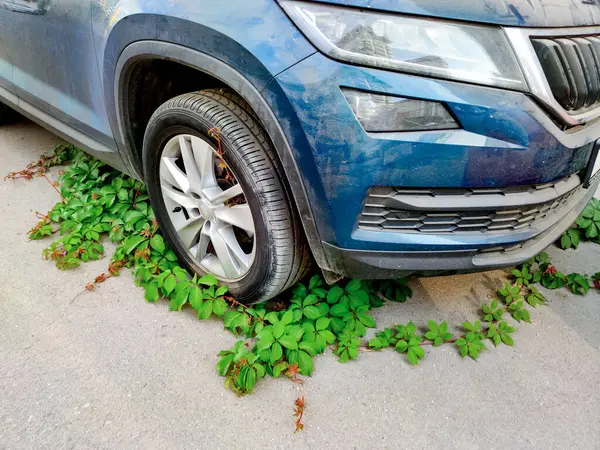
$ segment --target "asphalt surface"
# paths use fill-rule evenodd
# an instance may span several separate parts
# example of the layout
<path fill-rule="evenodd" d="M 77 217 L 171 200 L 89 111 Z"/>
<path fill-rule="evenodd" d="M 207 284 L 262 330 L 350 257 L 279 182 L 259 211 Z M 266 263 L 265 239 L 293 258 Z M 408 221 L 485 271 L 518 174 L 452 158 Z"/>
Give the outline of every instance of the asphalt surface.
<path fill-rule="evenodd" d="M 314 375 L 303 384 L 306 398 L 305 430 L 294 435 L 293 405 L 299 391 L 287 380 L 263 379 L 253 395 L 241 398 L 226 390 L 215 368 L 217 351 L 232 345 L 236 339 L 217 321 L 198 321 L 192 312 L 169 313 L 167 303 L 147 304 L 127 273 L 104 284 L 97 291 L 76 297 L 86 284 L 105 269 L 108 259 L 85 265 L 75 271 L 61 272 L 40 256 L 48 241 L 28 242 L 26 231 L 36 222 L 35 211 L 46 212 L 59 198 L 44 179 L 0 182 L 0 402 L 0 448 L 411 448 L 504 448 L 585 449 L 600 448 L 600 294 L 593 292 L 583 299 L 564 291 L 546 292 L 551 304 L 532 310 L 532 325 L 519 325 L 515 348 L 503 347 L 484 352 L 478 362 L 462 360 L 451 346 L 426 350 L 425 362 L 414 368 L 393 351 L 360 353 L 359 360 L 340 365 L 330 352 L 316 359 Z M 422 325 L 428 318 L 455 324 L 476 318 L 478 306 L 489 299 L 505 275 L 501 270 L 479 274 L 415 280 L 412 284 L 415 295 L 405 304 L 390 304 L 374 312 L 379 327 L 410 320 Z M 0 173 L 18 170 L 60 141 L 32 123 L 0 127 Z M 549 250 L 557 266 L 564 271 L 600 271 L 600 246 L 584 243 L 578 251 Z"/>

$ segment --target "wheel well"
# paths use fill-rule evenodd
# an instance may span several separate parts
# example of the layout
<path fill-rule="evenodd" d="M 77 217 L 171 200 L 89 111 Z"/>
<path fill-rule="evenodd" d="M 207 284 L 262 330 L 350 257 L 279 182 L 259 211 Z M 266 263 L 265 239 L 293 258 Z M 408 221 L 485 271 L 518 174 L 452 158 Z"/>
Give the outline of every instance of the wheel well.
<path fill-rule="evenodd" d="M 260 93 L 243 74 L 223 61 L 201 52 L 173 43 L 139 40 L 122 49 L 114 71 L 115 78 L 108 68 L 106 74 L 109 86 L 115 86 L 118 94 L 107 101 L 111 104 L 109 119 L 114 130 L 120 130 L 118 137 L 128 154 L 125 158 L 130 165 L 134 176 L 143 177 L 141 158 L 144 132 L 151 116 L 158 107 L 169 99 L 188 92 L 211 88 L 230 88 L 246 100 L 253 109 L 273 143 L 292 189 L 292 196 L 298 210 L 314 257 L 321 268 L 333 270 L 321 241 L 333 241 L 334 236 L 330 225 L 325 219 L 328 215 L 320 200 L 309 204 L 309 197 L 290 145 L 274 113 Z M 214 77 L 192 66 L 210 67 Z M 320 212 L 318 225 L 313 212 L 315 208 Z M 180 62 L 172 61 L 175 56 Z"/>
<path fill-rule="evenodd" d="M 133 147 L 133 156 L 137 165 L 138 173 L 143 174 L 141 159 L 141 155 L 145 130 L 151 116 L 158 107 L 170 99 L 182 94 L 199 90 L 212 88 L 229 87 L 218 79 L 198 70 L 177 62 L 161 59 L 145 59 L 138 62 L 131 68 L 123 94 L 123 101 L 125 133 Z"/>

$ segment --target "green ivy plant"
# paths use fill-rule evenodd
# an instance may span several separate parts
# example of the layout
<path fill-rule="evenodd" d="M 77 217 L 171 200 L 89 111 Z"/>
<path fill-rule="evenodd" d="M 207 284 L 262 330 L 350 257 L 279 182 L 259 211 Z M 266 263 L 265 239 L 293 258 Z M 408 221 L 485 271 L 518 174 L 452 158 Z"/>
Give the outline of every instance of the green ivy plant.
<path fill-rule="evenodd" d="M 429 332 L 428 330 L 425 334 L 425 338 L 432 341 L 434 347 L 438 347 L 444 343 L 449 342 L 453 338 L 453 334 L 448 331 L 448 325 L 446 321 L 444 321 L 440 324 L 437 324 L 435 321 L 431 320 L 428 323 Z"/>
<path fill-rule="evenodd" d="M 571 248 L 577 248 L 582 240 L 588 240 L 596 243 L 600 243 L 600 199 L 592 198 L 573 226 L 566 231 L 561 237 L 559 241 L 560 246 L 564 249 Z"/>
<path fill-rule="evenodd" d="M 330 347 L 341 363 L 356 359 L 361 351 L 378 351 L 389 347 L 404 355 L 410 364 L 416 365 L 426 357 L 425 346 L 454 345 L 461 356 L 477 359 L 489 339 L 495 346 L 504 344 L 512 347 L 515 328 L 507 321 L 530 322 L 529 308 L 545 304 L 545 297 L 536 287 L 537 282 L 549 289 L 566 287 L 576 294 L 585 295 L 590 288 L 600 288 L 600 275 L 562 274 L 550 262 L 547 254 L 542 253 L 513 271 L 508 282 L 497 293 L 497 297 L 481 307 L 481 320 L 462 323 L 462 331 L 444 321 L 428 320 L 426 328 L 421 329 L 411 321 L 378 331 L 369 341 L 363 341 L 369 330 L 377 326 L 372 312 L 388 301 L 403 303 L 413 295 L 407 280 L 365 281 L 353 279 L 327 286 L 319 273 L 292 287 L 275 308 L 272 304 L 242 305 L 229 295 L 227 286 L 220 286 L 215 276 L 194 276 L 179 265 L 176 255 L 167 245 L 159 230 L 143 184 L 84 154 L 71 146 L 58 146 L 50 156 L 44 157 L 23 171 L 9 174 L 12 179 L 45 176 L 49 166 L 71 162 L 59 179 L 61 200 L 45 215 L 38 215 L 40 222 L 28 232 L 32 240 L 56 234 L 60 235 L 43 251 L 44 258 L 54 261 L 59 269 L 68 269 L 103 256 L 105 251 L 102 241 L 106 239 L 117 245 L 106 271 L 86 286 L 86 290 L 92 290 L 125 267 L 131 269 L 136 284 L 144 289 L 145 300 L 152 303 L 166 299 L 172 312 L 192 308 L 201 320 L 216 318 L 223 321 L 224 327 L 240 338 L 233 347 L 218 353 L 217 370 L 229 388 L 242 395 L 252 392 L 257 382 L 267 375 L 274 377 L 286 376 L 299 385 L 302 381 L 297 375 L 312 376 L 314 369 L 314 358 Z M 598 201 L 591 203 L 577 223 L 578 230 L 591 239 L 597 239 Z M 304 408 L 303 394 L 296 402 L 297 430 L 302 428 L 301 419 Z M 460 330 L 455 336 L 450 329 Z"/>

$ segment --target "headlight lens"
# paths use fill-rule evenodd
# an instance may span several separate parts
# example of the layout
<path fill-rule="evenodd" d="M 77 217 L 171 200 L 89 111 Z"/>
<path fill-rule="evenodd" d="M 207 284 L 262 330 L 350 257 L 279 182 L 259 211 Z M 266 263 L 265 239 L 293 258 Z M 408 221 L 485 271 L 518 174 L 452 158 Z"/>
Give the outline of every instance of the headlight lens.
<path fill-rule="evenodd" d="M 290 0 L 280 0 L 281 5 L 294 22 L 319 50 L 336 59 L 369 66 L 519 90 L 526 90 L 527 86 L 509 43 L 501 29 L 489 26 L 478 26 L 440 20 L 432 20 L 363 11 L 356 9 Z"/>
<path fill-rule="evenodd" d="M 417 131 L 455 129 L 459 126 L 443 105 L 437 102 L 389 96 L 348 89 L 342 89 L 352 109 L 365 131 L 372 132 Z"/>

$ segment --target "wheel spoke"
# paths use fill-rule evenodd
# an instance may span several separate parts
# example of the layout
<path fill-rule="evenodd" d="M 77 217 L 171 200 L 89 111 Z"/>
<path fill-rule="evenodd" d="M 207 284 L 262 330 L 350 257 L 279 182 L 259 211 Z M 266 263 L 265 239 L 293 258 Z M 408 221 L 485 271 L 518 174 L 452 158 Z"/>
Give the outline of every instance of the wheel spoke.
<path fill-rule="evenodd" d="M 198 243 L 193 247 L 190 250 L 195 257 L 198 261 L 202 261 L 208 254 L 208 246 L 210 242 L 210 228 L 213 224 L 209 221 L 206 221 L 203 226 L 201 230 Z"/>
<path fill-rule="evenodd" d="M 215 154 L 210 145 L 201 139 L 196 137 L 191 137 L 191 146 L 193 150 L 193 155 L 195 160 L 195 164 L 200 174 L 200 182 L 199 187 L 203 189 L 206 188 L 218 187 L 215 174 L 214 161 Z"/>
<path fill-rule="evenodd" d="M 167 182 L 173 186 L 178 188 L 185 193 L 187 193 L 189 189 L 189 181 L 187 177 L 179 168 L 175 163 L 173 158 L 169 157 L 162 157 L 160 164 L 160 177 Z"/>
<path fill-rule="evenodd" d="M 248 204 L 241 204 L 228 207 L 219 208 L 214 210 L 215 216 L 220 220 L 228 224 L 233 225 L 246 231 L 251 236 L 253 236 L 255 231 L 252 215 Z"/>
<path fill-rule="evenodd" d="M 176 226 L 176 230 L 182 242 L 189 250 L 198 244 L 199 236 L 200 232 L 205 221 L 201 216 L 197 216 L 199 217 L 194 217 L 180 223 L 179 226 Z"/>
<path fill-rule="evenodd" d="M 197 207 L 196 202 L 185 194 L 165 185 L 161 185 L 162 193 L 168 197 L 177 204 L 187 209 L 189 209 Z"/>
<path fill-rule="evenodd" d="M 244 272 L 250 267 L 251 263 L 251 255 L 244 253 L 240 245 L 232 227 L 224 227 L 219 229 L 219 231 L 224 240 L 227 245 L 231 255 L 234 257 L 234 262 L 236 262 L 236 266 L 240 268 L 240 272 Z"/>
<path fill-rule="evenodd" d="M 219 260 L 215 255 L 211 254 L 207 254 L 204 258 L 200 260 L 201 264 L 208 272 L 221 277 L 227 277 Z"/>
<path fill-rule="evenodd" d="M 228 243 L 225 237 L 221 234 L 219 229 L 215 226 L 212 226 L 209 230 L 211 242 L 215 250 L 217 257 L 225 275 L 230 278 L 240 277 L 241 271 L 235 260 L 235 255 L 231 251 L 230 246 L 233 243 Z"/>
<path fill-rule="evenodd" d="M 223 203 L 243 193 L 242 188 L 240 184 L 237 184 L 223 191 L 220 187 L 216 187 L 203 189 L 203 193 L 210 202 L 215 205 Z"/>
<path fill-rule="evenodd" d="M 196 164 L 196 161 L 192 149 L 191 144 L 185 136 L 179 136 L 179 144 L 184 165 L 189 182 L 191 190 L 201 189 L 201 174 L 199 168 Z"/>

